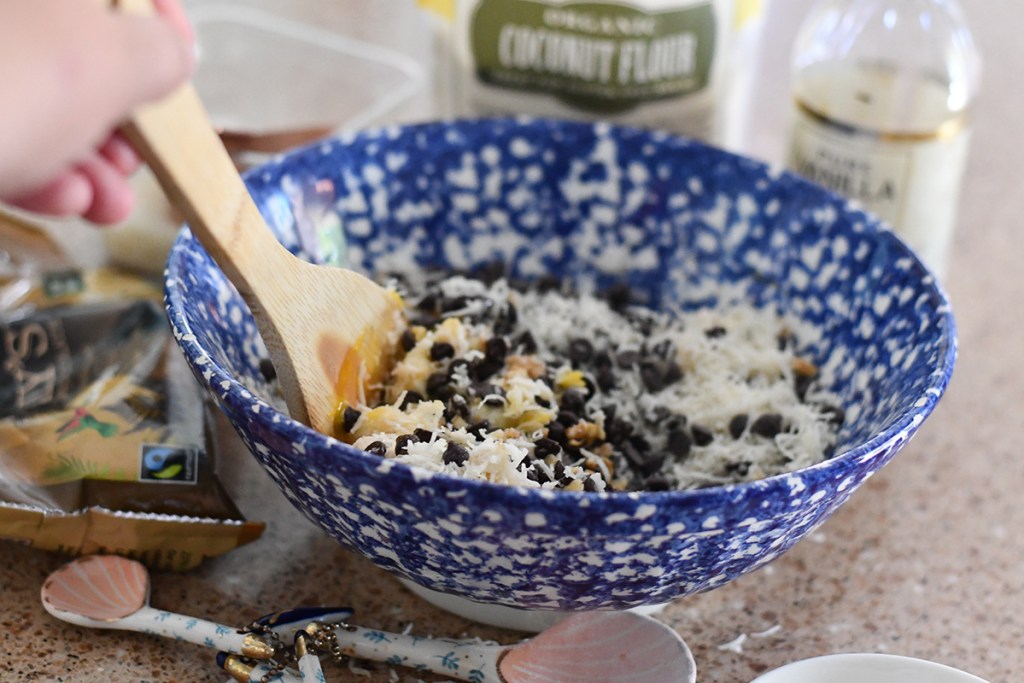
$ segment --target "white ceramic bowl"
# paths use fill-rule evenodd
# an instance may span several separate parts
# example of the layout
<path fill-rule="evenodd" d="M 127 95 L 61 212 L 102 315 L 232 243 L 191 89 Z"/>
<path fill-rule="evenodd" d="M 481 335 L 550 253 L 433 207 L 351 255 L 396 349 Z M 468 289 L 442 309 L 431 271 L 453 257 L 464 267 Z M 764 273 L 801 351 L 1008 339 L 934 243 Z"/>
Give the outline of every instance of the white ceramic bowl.
<path fill-rule="evenodd" d="M 902 656 L 883 654 L 854 653 L 822 656 L 792 663 L 762 675 L 750 683 L 987 683 L 983 679 L 938 663 Z"/>

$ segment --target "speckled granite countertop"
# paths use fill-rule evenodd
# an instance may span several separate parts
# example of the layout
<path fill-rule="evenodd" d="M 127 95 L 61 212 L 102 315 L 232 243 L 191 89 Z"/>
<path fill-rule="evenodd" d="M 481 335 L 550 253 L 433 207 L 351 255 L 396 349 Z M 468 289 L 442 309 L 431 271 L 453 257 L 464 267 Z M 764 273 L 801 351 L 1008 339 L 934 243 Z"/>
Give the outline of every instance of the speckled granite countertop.
<path fill-rule="evenodd" d="M 695 654 L 700 682 L 746 683 L 758 674 L 794 660 L 833 652 L 874 651 L 921 657 L 964 669 L 993 682 L 1012 681 L 1024 666 L 1024 534 L 1024 457 L 1024 420 L 1016 412 L 1024 403 L 1024 373 L 1020 360 L 1022 322 L 1016 318 L 1024 292 L 1021 266 L 1024 204 L 1020 112 L 1024 107 L 1017 70 L 1024 61 L 1024 43 L 1017 35 L 1024 9 L 1009 0 L 989 0 L 984 7 L 965 2 L 986 57 L 985 84 L 963 196 L 953 263 L 947 284 L 959 325 L 961 354 L 949 392 L 917 438 L 817 531 L 771 565 L 712 592 L 677 601 L 660 615 L 686 639 Z M 302 604 L 346 604 L 355 608 L 361 625 L 400 630 L 410 623 L 421 634 L 478 636 L 512 643 L 522 635 L 473 624 L 423 603 L 390 577 L 328 539 L 293 510 L 245 452 L 228 452 L 234 498 L 249 517 L 269 522 L 264 538 L 186 574 L 154 573 L 153 605 L 239 626 L 266 612 Z M 225 680 L 208 651 L 189 645 L 128 633 L 88 631 L 59 623 L 44 612 L 37 597 L 41 583 L 66 559 L 0 541 L 0 679 L 7 681 L 98 681 L 116 683 Z M 777 159 L 785 124 L 785 54 L 804 0 L 788 0 L 771 6 L 761 81 L 755 98 L 761 104 L 747 144 L 748 152 Z M 328 667 L 328 680 L 405 681 L 415 677 L 377 664 L 367 677 Z M 343 19 L 343 8 L 326 9 L 306 0 L 309 9 Z"/>

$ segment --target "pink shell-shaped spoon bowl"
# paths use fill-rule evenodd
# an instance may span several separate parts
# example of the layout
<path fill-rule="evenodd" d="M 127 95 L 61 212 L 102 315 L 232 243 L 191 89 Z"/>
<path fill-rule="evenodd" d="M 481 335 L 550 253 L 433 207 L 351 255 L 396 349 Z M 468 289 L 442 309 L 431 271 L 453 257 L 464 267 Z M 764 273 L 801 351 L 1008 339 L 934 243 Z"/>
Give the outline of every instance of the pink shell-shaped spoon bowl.
<path fill-rule="evenodd" d="M 41 602 L 48 613 L 62 620 L 79 626 L 137 631 L 176 639 L 260 659 L 273 657 L 274 647 L 252 634 L 243 634 L 230 627 L 149 607 L 149 576 L 144 566 L 135 561 L 117 556 L 97 556 L 84 557 L 69 563 L 52 573 L 41 588 Z"/>
<path fill-rule="evenodd" d="M 42 589 L 42 600 L 48 611 L 57 610 L 68 613 L 88 616 L 95 620 L 107 621 L 124 618 L 142 609 L 148 601 L 149 589 L 149 576 L 144 567 L 138 563 L 121 557 L 106 557 L 90 556 L 67 564 L 49 576 Z"/>
<path fill-rule="evenodd" d="M 498 667 L 503 679 L 517 683 L 594 683 L 604 681 L 622 683 L 686 683 L 695 679 L 695 663 L 686 645 L 675 631 L 652 619 L 632 612 L 598 612 L 573 616 L 559 622 L 536 638 L 511 648 L 500 658 Z"/>

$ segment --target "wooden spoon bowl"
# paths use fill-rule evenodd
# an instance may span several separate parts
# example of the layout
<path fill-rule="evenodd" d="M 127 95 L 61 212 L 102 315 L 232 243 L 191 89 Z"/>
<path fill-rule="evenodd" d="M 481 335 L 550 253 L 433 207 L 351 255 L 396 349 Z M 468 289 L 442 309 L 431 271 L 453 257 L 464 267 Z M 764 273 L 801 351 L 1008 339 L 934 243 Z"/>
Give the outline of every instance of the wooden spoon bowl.
<path fill-rule="evenodd" d="M 387 342 L 401 319 L 401 298 L 361 275 L 344 269 L 310 264 L 291 254 L 275 240 L 212 125 L 196 92 L 187 84 L 163 100 L 136 110 L 123 131 L 152 170 L 172 204 L 183 213 L 191 230 L 239 292 L 250 309 L 276 371 L 291 416 L 325 434 L 333 434 L 340 403 L 355 404 L 386 371 Z M 118 6 L 125 11 L 152 12 L 149 0 L 119 0 Z"/>

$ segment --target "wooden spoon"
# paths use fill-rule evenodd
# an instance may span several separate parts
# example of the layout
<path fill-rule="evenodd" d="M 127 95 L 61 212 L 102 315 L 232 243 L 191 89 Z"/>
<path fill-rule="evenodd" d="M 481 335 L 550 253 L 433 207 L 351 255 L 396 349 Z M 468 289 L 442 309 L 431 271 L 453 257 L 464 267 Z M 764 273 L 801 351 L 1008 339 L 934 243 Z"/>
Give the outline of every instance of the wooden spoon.
<path fill-rule="evenodd" d="M 141 108 L 132 115 L 123 132 L 152 170 L 172 204 L 182 211 L 191 230 L 248 304 L 275 368 L 291 416 L 326 434 L 335 434 L 334 423 L 341 402 L 356 404 L 369 386 L 379 381 L 387 370 L 387 341 L 401 319 L 401 299 L 360 274 L 344 269 L 313 265 L 296 257 L 281 246 L 270 231 L 210 121 L 196 92 L 188 83 L 162 101 Z M 150 0 L 116 0 L 123 11 L 152 12 Z"/>

